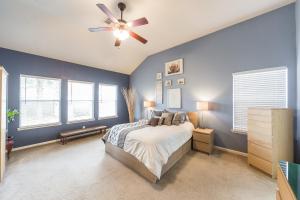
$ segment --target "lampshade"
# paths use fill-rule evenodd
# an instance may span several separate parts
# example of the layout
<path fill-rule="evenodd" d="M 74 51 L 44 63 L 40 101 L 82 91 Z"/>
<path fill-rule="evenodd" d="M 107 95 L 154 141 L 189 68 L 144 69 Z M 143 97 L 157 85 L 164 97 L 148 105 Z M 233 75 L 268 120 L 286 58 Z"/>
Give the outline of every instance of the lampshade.
<path fill-rule="evenodd" d="M 197 102 L 197 110 L 204 111 L 208 111 L 209 109 L 209 102 L 203 101 L 199 102 Z"/>
<path fill-rule="evenodd" d="M 151 101 L 144 101 L 144 108 L 154 107 L 155 106 L 155 102 Z"/>

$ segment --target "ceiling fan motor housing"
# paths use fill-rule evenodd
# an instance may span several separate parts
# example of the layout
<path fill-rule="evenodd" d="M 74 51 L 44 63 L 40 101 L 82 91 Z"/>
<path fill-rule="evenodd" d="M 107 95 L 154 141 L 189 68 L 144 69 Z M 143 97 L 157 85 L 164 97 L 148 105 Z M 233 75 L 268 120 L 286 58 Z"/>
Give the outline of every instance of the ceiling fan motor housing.
<path fill-rule="evenodd" d="M 119 2 L 118 4 L 118 8 L 122 11 L 124 11 L 126 9 L 126 5 L 122 2 Z"/>

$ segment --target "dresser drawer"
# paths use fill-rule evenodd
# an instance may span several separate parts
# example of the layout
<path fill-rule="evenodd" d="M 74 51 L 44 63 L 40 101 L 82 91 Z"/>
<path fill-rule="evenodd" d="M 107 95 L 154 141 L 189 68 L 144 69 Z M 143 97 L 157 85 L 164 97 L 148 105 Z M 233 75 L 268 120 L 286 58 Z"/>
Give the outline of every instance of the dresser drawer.
<path fill-rule="evenodd" d="M 248 119 L 248 130 L 253 131 L 254 131 L 265 134 L 272 134 L 272 124 L 268 122 L 255 121 L 250 119 Z"/>
<path fill-rule="evenodd" d="M 193 149 L 196 150 L 203 151 L 209 153 L 213 152 L 212 151 L 212 145 L 197 141 L 193 141 Z"/>
<path fill-rule="evenodd" d="M 269 148 L 271 149 L 272 147 L 272 135 L 268 134 L 265 134 L 257 132 L 252 130 L 248 130 L 248 140 L 254 143 L 264 147 Z"/>
<path fill-rule="evenodd" d="M 271 119 L 272 114 L 272 110 L 270 109 L 262 109 L 256 108 L 258 109 L 253 108 L 249 108 L 248 111 L 248 115 L 261 116 L 270 117 Z"/>
<path fill-rule="evenodd" d="M 193 132 L 193 140 L 200 141 L 208 144 L 209 142 L 210 144 L 210 140 L 211 136 L 208 134 L 204 134 L 195 132 Z"/>
<path fill-rule="evenodd" d="M 266 148 L 258 145 L 252 142 L 248 142 L 248 152 L 256 156 L 268 161 L 272 162 L 272 149 Z"/>
<path fill-rule="evenodd" d="M 263 159 L 260 158 L 256 156 L 251 154 L 252 153 L 248 153 L 248 163 L 253 166 L 271 175 L 272 175 L 272 163 Z"/>
<path fill-rule="evenodd" d="M 248 117 L 249 120 L 258 121 L 258 122 L 271 123 L 272 121 L 272 117 L 268 115 L 255 115 L 249 114 Z"/>

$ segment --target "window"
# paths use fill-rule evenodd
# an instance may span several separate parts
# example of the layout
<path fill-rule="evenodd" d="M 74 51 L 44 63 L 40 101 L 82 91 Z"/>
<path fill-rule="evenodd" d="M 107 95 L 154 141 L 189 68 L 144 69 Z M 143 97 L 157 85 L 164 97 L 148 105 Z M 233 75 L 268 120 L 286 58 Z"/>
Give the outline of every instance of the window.
<path fill-rule="evenodd" d="M 68 122 L 84 121 L 93 120 L 94 118 L 94 85 L 93 83 L 74 81 L 68 81 Z"/>
<path fill-rule="evenodd" d="M 233 74 L 233 131 L 240 132 L 247 132 L 247 111 L 249 107 L 266 107 L 287 108 L 288 100 L 288 85 L 287 87 L 288 80 L 288 76 L 287 78 L 288 71 L 286 67 L 282 67 L 278 68 L 273 68 L 236 73 Z"/>
<path fill-rule="evenodd" d="M 52 124 L 60 124 L 60 97 L 61 81 L 58 79 L 22 75 L 20 75 L 20 128 L 25 128 L 41 126 Z"/>
<path fill-rule="evenodd" d="M 100 84 L 99 87 L 99 118 L 104 118 L 117 117 L 117 86 L 113 85 L 108 85 Z"/>

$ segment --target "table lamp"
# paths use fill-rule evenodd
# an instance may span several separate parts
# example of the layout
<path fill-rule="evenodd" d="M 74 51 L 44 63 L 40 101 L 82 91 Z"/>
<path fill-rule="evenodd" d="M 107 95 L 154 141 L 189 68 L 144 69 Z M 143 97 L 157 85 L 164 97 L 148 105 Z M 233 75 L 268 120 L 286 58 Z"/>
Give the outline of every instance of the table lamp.
<path fill-rule="evenodd" d="M 201 114 L 200 127 L 201 128 L 207 128 L 205 127 L 204 118 L 204 113 L 205 111 L 209 111 L 209 102 L 205 101 L 199 101 L 201 102 L 197 102 L 197 110 L 199 110 Z"/>

